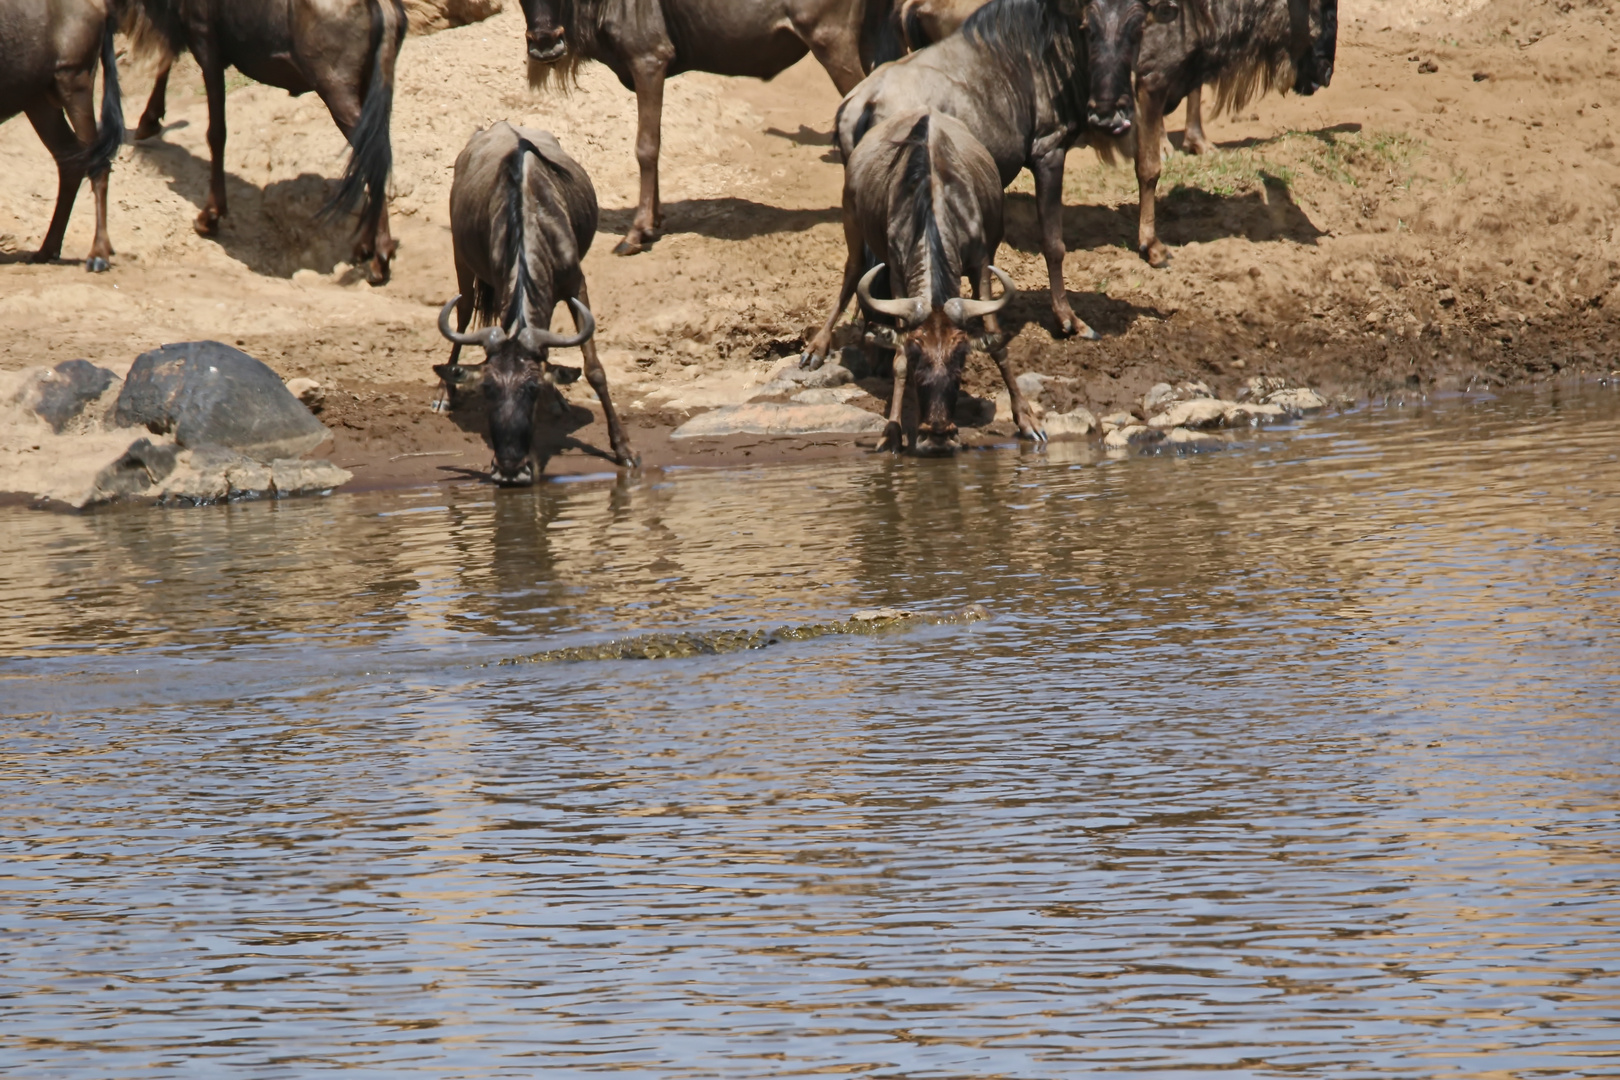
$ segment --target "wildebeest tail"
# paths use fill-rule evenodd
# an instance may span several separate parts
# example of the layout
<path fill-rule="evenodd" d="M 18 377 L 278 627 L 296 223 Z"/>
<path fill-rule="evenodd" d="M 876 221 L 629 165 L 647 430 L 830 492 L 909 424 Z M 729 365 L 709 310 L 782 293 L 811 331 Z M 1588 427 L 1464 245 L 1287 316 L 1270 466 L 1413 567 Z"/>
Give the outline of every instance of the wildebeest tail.
<path fill-rule="evenodd" d="M 393 99 L 395 66 L 406 28 L 406 17 L 400 0 L 368 0 L 371 24 L 371 46 L 372 68 L 367 82 L 359 120 L 350 134 L 351 154 L 338 190 L 322 209 L 322 216 L 349 213 L 364 204 L 362 223 L 369 223 L 380 219 L 386 208 L 387 186 L 392 166 L 390 130 Z M 391 28 L 383 8 L 384 3 L 392 9 L 393 20 Z"/>
<path fill-rule="evenodd" d="M 867 0 L 864 12 L 859 50 L 864 70 L 868 73 L 878 65 L 901 58 L 907 51 L 900 23 L 900 14 L 893 0 Z"/>
<path fill-rule="evenodd" d="M 103 95 L 101 115 L 95 141 L 86 152 L 87 171 L 93 177 L 109 170 L 112 162 L 124 140 L 125 132 L 118 78 L 114 37 L 120 21 L 116 14 L 108 14 L 104 27 L 101 54 L 103 73 Z"/>

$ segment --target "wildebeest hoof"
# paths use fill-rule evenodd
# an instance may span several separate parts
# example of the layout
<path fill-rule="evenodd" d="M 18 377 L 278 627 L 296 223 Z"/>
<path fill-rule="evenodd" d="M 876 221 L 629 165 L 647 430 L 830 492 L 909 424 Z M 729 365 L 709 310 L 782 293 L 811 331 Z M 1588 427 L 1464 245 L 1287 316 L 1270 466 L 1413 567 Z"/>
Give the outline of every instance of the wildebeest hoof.
<path fill-rule="evenodd" d="M 641 456 L 626 445 L 615 449 L 616 462 L 622 467 L 630 469 L 639 469 L 641 465 Z"/>
<path fill-rule="evenodd" d="M 824 364 L 824 357 L 817 354 L 814 350 L 808 349 L 801 354 L 799 366 L 804 370 L 817 370 Z"/>
<path fill-rule="evenodd" d="M 194 223 L 194 227 L 199 236 L 210 237 L 217 233 L 219 220 L 221 215 L 205 210 L 199 214 Z"/>
<path fill-rule="evenodd" d="M 889 421 L 882 437 L 877 446 L 877 451 L 886 451 L 896 454 L 901 453 L 903 444 L 903 435 L 901 425 L 894 421 Z"/>
<path fill-rule="evenodd" d="M 1166 267 L 1170 260 L 1168 251 L 1162 243 L 1156 240 L 1138 250 L 1140 257 L 1155 269 L 1161 269 Z"/>
<path fill-rule="evenodd" d="M 627 237 L 619 242 L 612 251 L 615 255 L 625 256 L 639 254 L 646 250 L 646 246 L 639 240 L 633 242 Z"/>
<path fill-rule="evenodd" d="M 43 249 L 31 255 L 28 259 L 28 263 L 33 264 L 43 264 L 55 261 L 60 255 L 60 251 L 47 251 Z"/>
<path fill-rule="evenodd" d="M 163 130 L 163 124 L 161 118 L 151 118 L 143 117 L 136 129 L 133 136 L 134 141 L 140 141 L 155 137 L 161 134 Z"/>
<path fill-rule="evenodd" d="M 85 267 L 88 272 L 95 273 L 102 273 L 110 270 L 110 263 L 105 257 L 99 256 L 92 256 L 85 262 Z"/>

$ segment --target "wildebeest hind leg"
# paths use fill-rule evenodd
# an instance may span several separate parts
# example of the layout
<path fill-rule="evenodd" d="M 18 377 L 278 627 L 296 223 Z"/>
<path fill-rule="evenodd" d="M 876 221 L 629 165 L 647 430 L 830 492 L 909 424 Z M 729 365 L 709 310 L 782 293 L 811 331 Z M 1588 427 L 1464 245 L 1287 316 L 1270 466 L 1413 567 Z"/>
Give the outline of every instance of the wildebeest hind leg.
<path fill-rule="evenodd" d="M 585 376 L 602 406 L 614 455 L 620 465 L 633 468 L 639 465 L 639 456 L 634 453 L 624 432 L 623 427 L 611 400 L 606 375 L 598 357 L 594 338 L 585 341 L 581 348 Z M 576 295 L 580 302 L 589 310 L 590 304 L 584 280 L 581 276 Z M 577 330 L 582 329 L 583 319 L 569 305 Z"/>
<path fill-rule="evenodd" d="M 640 174 L 640 195 L 637 209 L 628 233 L 613 250 L 618 255 L 636 254 L 646 249 L 663 224 L 659 193 L 658 168 L 661 139 L 661 119 L 664 85 L 667 75 L 668 57 L 655 55 L 633 62 L 632 73 L 637 100 L 638 125 L 636 151 Z"/>
<path fill-rule="evenodd" d="M 30 121 L 57 164 L 59 179 L 58 195 L 52 218 L 40 248 L 31 258 L 32 262 L 47 262 L 59 258 L 65 232 L 78 191 L 84 177 L 83 165 L 80 161 L 81 146 L 61 109 L 42 103 L 26 111 Z"/>
<path fill-rule="evenodd" d="M 1163 136 L 1165 97 L 1144 90 L 1139 92 L 1137 105 L 1138 123 L 1135 167 L 1139 185 L 1139 255 L 1152 266 L 1161 269 L 1169 263 L 1168 251 L 1156 235 L 1156 186 L 1161 173 L 1161 143 Z"/>
<path fill-rule="evenodd" d="M 224 156 L 226 141 L 226 127 L 224 65 L 214 44 L 205 39 L 193 42 L 193 54 L 201 68 L 206 92 L 209 117 L 207 137 L 211 157 L 210 168 L 210 191 L 204 206 L 193 226 L 200 235 L 211 236 L 217 232 L 219 221 L 227 211 Z"/>
<path fill-rule="evenodd" d="M 1031 170 L 1034 176 L 1038 216 L 1042 237 L 1042 247 L 1048 269 L 1053 311 L 1060 335 L 1077 334 L 1086 339 L 1095 340 L 1100 336 L 1075 315 L 1069 302 L 1063 273 L 1065 250 L 1062 235 L 1063 223 L 1062 186 L 1065 152 L 1060 148 L 1031 162 Z"/>
<path fill-rule="evenodd" d="M 161 134 L 166 107 L 166 97 L 169 77 L 173 62 L 172 59 L 164 62 L 156 78 L 153 88 L 134 135 L 135 140 L 143 140 Z"/>
<path fill-rule="evenodd" d="M 66 115 L 74 130 L 80 152 L 88 152 L 97 137 L 93 95 L 93 73 L 58 73 L 58 92 L 66 104 Z M 91 250 L 86 261 L 86 269 L 96 273 L 110 269 L 108 261 L 114 253 L 107 233 L 107 193 L 109 168 L 90 178 L 96 211 L 96 225 Z"/>

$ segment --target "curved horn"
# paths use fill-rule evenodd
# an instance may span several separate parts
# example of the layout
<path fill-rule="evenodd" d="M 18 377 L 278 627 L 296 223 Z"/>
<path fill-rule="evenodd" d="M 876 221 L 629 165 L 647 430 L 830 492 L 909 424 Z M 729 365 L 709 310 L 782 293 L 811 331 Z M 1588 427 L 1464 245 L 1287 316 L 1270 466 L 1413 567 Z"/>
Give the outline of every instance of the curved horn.
<path fill-rule="evenodd" d="M 876 275 L 886 269 L 886 264 L 878 263 L 866 272 L 857 284 L 857 295 L 862 306 L 870 312 L 889 316 L 898 320 L 903 328 L 908 329 L 920 324 L 926 316 L 926 309 L 922 300 L 907 297 L 885 300 L 873 298 L 870 293 L 871 284 Z"/>
<path fill-rule="evenodd" d="M 506 336 L 504 330 L 498 326 L 491 326 L 472 334 L 461 333 L 452 330 L 450 322 L 450 314 L 462 297 L 459 293 L 442 307 L 438 322 L 439 330 L 445 338 L 459 345 L 478 345 L 487 349 L 495 347 L 504 342 Z"/>
<path fill-rule="evenodd" d="M 570 297 L 569 303 L 580 322 L 579 332 L 571 336 L 562 335 L 551 331 L 532 328 L 526 328 L 519 335 L 520 341 L 527 347 L 536 351 L 542 348 L 570 348 L 582 345 L 595 334 L 596 322 L 592 313 L 578 298 Z"/>
<path fill-rule="evenodd" d="M 1016 288 L 1010 277 L 994 265 L 989 265 L 989 269 L 1001 283 L 1004 292 L 1000 298 L 992 300 L 977 300 L 958 298 L 949 299 L 944 306 L 946 317 L 955 325 L 960 327 L 972 318 L 983 317 L 999 313 L 1009 302 Z"/>

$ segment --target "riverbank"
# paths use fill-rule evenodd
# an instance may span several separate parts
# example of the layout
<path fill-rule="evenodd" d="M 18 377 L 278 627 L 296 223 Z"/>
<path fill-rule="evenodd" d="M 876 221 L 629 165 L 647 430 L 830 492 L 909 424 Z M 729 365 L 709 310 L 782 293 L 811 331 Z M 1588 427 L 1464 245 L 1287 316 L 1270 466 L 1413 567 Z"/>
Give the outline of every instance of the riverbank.
<path fill-rule="evenodd" d="M 627 259 L 609 254 L 634 205 L 633 97 L 597 67 L 568 99 L 534 95 L 524 83 L 517 5 L 485 22 L 409 41 L 401 64 L 395 122 L 394 227 L 402 243 L 393 283 L 373 290 L 346 263 L 348 238 L 318 230 L 312 217 L 341 166 L 344 144 L 320 102 L 237 80 L 229 97 L 231 212 L 218 240 L 198 239 L 189 226 L 206 181 L 205 104 L 193 64 L 176 68 L 164 136 L 122 151 L 113 179 L 114 271 L 91 277 L 76 264 L 25 265 L 48 217 L 55 170 L 30 129 L 19 120 L 0 129 L 0 149 L 16 164 L 0 196 L 0 370 L 47 366 L 82 355 L 115 371 L 158 342 L 217 337 L 262 358 L 285 377 L 312 377 L 326 389 L 330 457 L 360 465 L 355 483 L 417 482 L 479 470 L 487 458 L 473 420 L 435 412 L 432 367 L 447 352 L 433 325 L 437 307 L 453 289 L 446 207 L 452 153 L 475 127 L 506 116 L 552 129 L 591 172 L 602 198 L 602 232 L 586 261 L 611 387 L 645 462 L 667 464 L 850 452 L 851 436 L 671 445 L 667 431 L 703 410 L 748 399 L 826 314 L 841 269 L 840 181 L 827 130 L 837 97 L 822 71 L 806 61 L 770 83 L 685 74 L 668 86 L 662 171 L 669 232 L 647 254 Z M 1072 379 L 1070 398 L 1099 416 L 1136 406 L 1154 384 L 1199 380 L 1223 398 L 1257 374 L 1356 400 L 1607 374 L 1620 315 L 1620 156 L 1614 136 L 1620 22 L 1604 11 L 1527 0 L 1394 6 L 1345 4 L 1335 85 L 1311 98 L 1264 98 L 1237 116 L 1209 120 L 1217 155 L 1169 157 L 1161 188 L 1161 232 L 1173 250 L 1170 268 L 1154 272 L 1134 255 L 1135 178 L 1080 151 L 1071 156 L 1066 195 L 1067 279 L 1076 311 L 1104 335 L 1098 343 L 1052 337 L 1027 176 L 1013 186 L 1001 264 L 1023 288 L 1008 312 L 1018 368 Z M 582 473 L 610 466 L 588 452 L 566 446 L 547 468 Z M 1000 386 L 994 366 L 976 357 L 965 388 L 988 399 Z M 89 202 L 82 199 L 67 241 L 70 256 L 88 247 Z M 131 116 L 150 82 L 134 69 L 124 79 Z M 570 434 L 586 446 L 603 446 L 596 419 Z M 590 390 L 579 385 L 570 400 L 590 410 Z"/>

